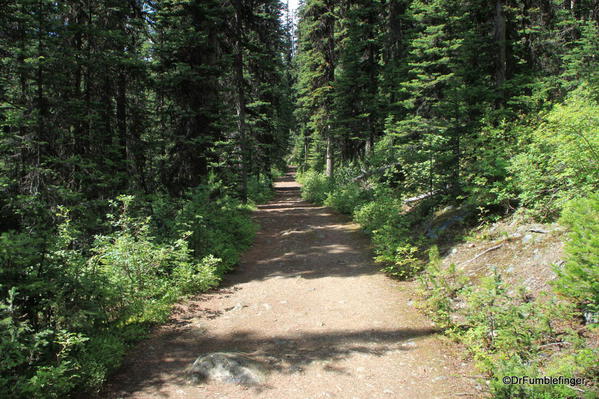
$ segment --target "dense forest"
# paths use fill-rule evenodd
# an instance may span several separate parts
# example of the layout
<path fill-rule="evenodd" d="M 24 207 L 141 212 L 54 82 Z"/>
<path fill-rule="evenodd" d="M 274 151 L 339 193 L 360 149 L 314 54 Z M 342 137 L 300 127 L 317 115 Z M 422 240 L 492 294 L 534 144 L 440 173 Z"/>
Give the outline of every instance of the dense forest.
<path fill-rule="evenodd" d="M 247 216 L 248 204 L 268 196 L 272 167 L 282 167 L 292 120 L 290 62 L 291 42 L 281 4 L 276 1 L 136 1 L 91 1 L 9 0 L 0 3 L 0 187 L 0 354 L 0 397 L 62 398 L 76 386 L 80 390 L 95 389 L 118 364 L 127 343 L 142 337 L 148 324 L 165 319 L 170 304 L 182 295 L 215 285 L 220 275 L 237 262 L 239 252 L 251 242 L 254 227 Z"/>
<path fill-rule="evenodd" d="M 118 365 L 128 345 L 143 337 L 149 325 L 166 320 L 171 305 L 183 296 L 214 287 L 251 241 L 256 228 L 248 216 L 253 204 L 269 198 L 272 178 L 290 163 L 298 165 L 305 198 L 352 215 L 372 237 L 377 258 L 392 277 L 410 278 L 422 271 L 426 256 L 434 258 L 433 239 L 411 234 L 416 224 L 447 205 L 461 211 L 470 224 L 483 223 L 516 213 L 543 222 L 560 221 L 573 229 L 569 256 L 555 290 L 591 322 L 599 310 L 598 266 L 599 158 L 599 4 L 592 0 L 468 0 L 305 0 L 295 16 L 279 0 L 109 0 L 95 1 L 5 0 L 0 2 L 0 383 L 0 397 L 61 398 L 74 390 L 95 391 Z M 568 373 L 596 377 L 596 349 L 572 347 L 579 352 L 568 353 Z M 526 349 L 500 364 L 485 358 L 487 373 L 522 373 L 537 365 Z M 451 286 L 437 295 L 453 295 Z"/>
<path fill-rule="evenodd" d="M 324 170 L 328 177 L 335 176 L 335 169 L 355 165 L 382 176 L 387 184 L 406 194 L 434 193 L 447 202 L 467 201 L 495 212 L 508 212 L 519 205 L 533 208 L 540 219 L 555 219 L 562 203 L 571 196 L 588 194 L 597 188 L 597 154 L 595 137 L 598 66 L 597 62 L 599 6 L 595 2 L 521 1 L 506 2 L 466 1 L 360 1 L 332 2 L 315 1 L 304 4 L 299 25 L 297 64 L 297 130 L 294 159 L 312 170 Z M 563 144 L 564 151 L 552 151 Z"/>
<path fill-rule="evenodd" d="M 422 307 L 449 336 L 464 345 L 480 371 L 489 378 L 491 394 L 499 398 L 554 398 L 597 397 L 597 387 L 535 386 L 505 385 L 501 377 L 563 375 L 596 381 L 599 376 L 596 327 L 599 302 L 599 5 L 596 1 L 459 1 L 445 0 L 337 1 L 306 1 L 300 11 L 295 59 L 295 125 L 292 160 L 300 166 L 303 198 L 351 215 L 371 237 L 376 259 L 386 273 L 401 279 L 418 279 L 422 288 Z M 454 243 L 483 236 L 479 231 L 509 217 L 509 224 L 532 222 L 549 224 L 557 222 L 571 230 L 565 244 L 565 259 L 554 266 L 551 292 L 532 292 L 523 285 L 508 285 L 501 265 L 484 265 L 483 277 L 474 277 L 452 263 L 443 268 L 441 257 L 448 254 Z M 518 233 L 492 241 L 491 252 L 518 238 Z"/>

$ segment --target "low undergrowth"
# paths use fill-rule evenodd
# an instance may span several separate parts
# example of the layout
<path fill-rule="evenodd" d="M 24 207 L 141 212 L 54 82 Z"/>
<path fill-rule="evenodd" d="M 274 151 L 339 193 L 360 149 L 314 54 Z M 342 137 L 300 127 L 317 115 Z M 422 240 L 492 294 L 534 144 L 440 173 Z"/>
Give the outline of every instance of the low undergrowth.
<path fill-rule="evenodd" d="M 371 237 L 377 262 L 382 263 L 382 270 L 392 276 L 402 278 L 417 277 L 420 282 L 424 308 L 448 335 L 466 346 L 479 369 L 487 376 L 492 394 L 497 398 L 533 398 L 542 399 L 595 398 L 598 394 L 596 382 L 599 375 L 599 349 L 591 343 L 597 336 L 597 324 L 599 245 L 599 197 L 594 195 L 564 203 L 560 223 L 571 228 L 564 266 L 555 266 L 558 277 L 553 283 L 554 290 L 534 297 L 522 287 L 507 285 L 498 269 L 492 269 L 481 279 L 468 276 L 453 264 L 442 268 L 436 243 L 443 242 L 449 234 L 460 240 L 459 229 L 467 231 L 467 220 L 455 212 L 435 225 L 435 205 L 424 201 L 407 211 L 400 196 L 388 187 L 374 183 L 361 186 L 350 178 L 360 173 L 346 170 L 339 171 L 331 180 L 316 172 L 307 172 L 299 177 L 303 198 L 351 215 Z M 587 384 L 545 384 L 505 384 L 503 377 L 530 377 L 583 378 Z M 427 252 L 429 260 L 422 259 Z"/>
<path fill-rule="evenodd" d="M 338 170 L 332 179 L 327 179 L 323 174 L 311 171 L 305 173 L 298 176 L 298 180 L 302 185 L 302 198 L 315 203 L 332 207 L 342 213 L 352 215 L 354 219 L 371 237 L 376 255 L 375 259 L 386 273 L 398 278 L 410 278 L 421 269 L 424 264 L 419 246 L 425 246 L 427 240 L 425 236 L 412 234 L 415 225 L 421 214 L 418 210 L 406 215 L 402 208 L 402 201 L 395 196 L 390 190 L 382 186 L 365 189 L 351 179 L 351 175 L 357 175 L 357 171 L 349 168 Z"/>
<path fill-rule="evenodd" d="M 83 392 L 96 390 L 110 372 L 119 366 L 128 346 L 146 336 L 150 326 L 163 322 L 168 318 L 172 304 L 184 296 L 199 293 L 217 285 L 223 275 L 238 262 L 240 253 L 251 244 L 256 228 L 249 218 L 249 206 L 228 195 L 227 190 L 216 181 L 192 190 L 183 198 L 175 199 L 166 195 L 155 195 L 148 197 L 121 196 L 113 201 L 105 222 L 106 227 L 91 243 L 87 242 L 67 209 L 59 208 L 56 217 L 62 221 L 53 236 L 37 236 L 23 232 L 5 232 L 0 235 L 0 395 L 7 398 L 65 398 L 74 390 Z M 270 181 L 262 180 L 250 184 L 250 194 L 259 200 L 266 200 L 270 194 Z"/>
<path fill-rule="evenodd" d="M 589 344 L 596 332 L 593 326 L 581 326 L 580 310 L 575 302 L 551 292 L 542 294 L 534 298 L 522 287 L 508 286 L 497 269 L 492 269 L 492 275 L 473 281 L 453 265 L 443 268 L 437 250 L 434 246 L 430 252 L 430 260 L 424 272 L 419 277 L 424 308 L 437 324 L 452 338 L 465 344 L 477 366 L 489 379 L 491 392 L 495 398 L 537 398 L 542 399 L 579 398 L 596 398 L 598 393 L 596 382 L 599 373 L 599 350 Z M 568 378 L 570 383 L 538 385 L 506 383 L 504 379 L 517 378 L 532 378 L 557 377 Z M 575 383 L 576 378 L 583 379 L 585 383 Z"/>
<path fill-rule="evenodd" d="M 558 277 L 552 282 L 553 290 L 534 295 L 523 286 L 508 285 L 498 268 L 491 268 L 485 277 L 479 278 L 468 276 L 454 264 L 443 267 L 436 245 L 429 250 L 429 263 L 419 277 L 423 307 L 434 320 L 448 335 L 466 346 L 479 369 L 489 378 L 491 392 L 495 398 L 535 398 L 542 399 L 599 398 L 599 388 L 596 384 L 599 376 L 599 349 L 596 344 L 598 322 L 597 315 L 597 279 L 599 248 L 597 237 L 599 226 L 599 197 L 595 195 L 585 199 L 572 200 L 565 204 L 560 223 L 570 228 L 564 264 L 553 266 Z M 513 384 L 515 378 L 546 378 L 567 378 L 566 383 L 534 384 Z"/>

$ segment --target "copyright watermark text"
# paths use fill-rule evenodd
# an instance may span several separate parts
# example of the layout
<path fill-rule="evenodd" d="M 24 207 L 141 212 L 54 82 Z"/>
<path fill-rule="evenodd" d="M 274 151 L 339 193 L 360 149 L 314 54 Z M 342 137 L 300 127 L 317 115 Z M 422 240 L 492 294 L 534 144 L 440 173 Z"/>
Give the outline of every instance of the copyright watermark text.
<path fill-rule="evenodd" d="M 502 379 L 503 384 L 508 385 L 566 385 L 573 386 L 586 385 L 586 380 L 583 378 L 579 378 L 558 376 L 550 377 L 546 376 L 542 377 L 518 376 L 504 376 Z"/>

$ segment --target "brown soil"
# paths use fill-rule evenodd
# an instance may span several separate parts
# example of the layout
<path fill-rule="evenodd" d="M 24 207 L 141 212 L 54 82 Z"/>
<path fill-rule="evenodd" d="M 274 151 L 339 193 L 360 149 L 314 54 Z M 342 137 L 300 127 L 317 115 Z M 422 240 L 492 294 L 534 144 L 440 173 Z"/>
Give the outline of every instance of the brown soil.
<path fill-rule="evenodd" d="M 460 360 L 452 346 L 438 336 L 432 324 L 415 310 L 412 303 L 414 284 L 396 282 L 383 275 L 371 261 L 368 239 L 344 217 L 324 208 L 300 201 L 298 185 L 290 172 L 275 184 L 277 198 L 255 211 L 255 220 L 262 226 L 254 245 L 244 256 L 237 270 L 229 275 L 220 289 L 198 296 L 175 307 L 171 321 L 155 330 L 150 338 L 131 351 L 120 371 L 110 380 L 101 396 L 105 398 L 270 398 L 274 399 L 341 398 L 422 398 L 483 397 L 467 363 Z M 261 363 L 271 371 L 265 384 L 257 387 L 244 387 L 214 382 L 193 385 L 185 371 L 198 356 L 214 351 L 242 351 Z"/>

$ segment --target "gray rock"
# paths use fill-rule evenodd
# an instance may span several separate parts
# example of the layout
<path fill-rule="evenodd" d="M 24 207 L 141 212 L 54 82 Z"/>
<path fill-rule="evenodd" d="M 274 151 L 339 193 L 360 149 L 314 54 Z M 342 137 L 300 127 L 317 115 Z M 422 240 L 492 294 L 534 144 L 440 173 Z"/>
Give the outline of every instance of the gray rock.
<path fill-rule="evenodd" d="M 434 239 L 438 238 L 444 231 L 453 226 L 460 223 L 465 219 L 465 215 L 454 215 L 443 220 L 439 223 L 435 225 L 428 228 L 426 232 L 427 237 Z"/>
<path fill-rule="evenodd" d="M 526 234 L 522 239 L 522 243 L 525 244 L 526 244 L 532 241 L 533 239 L 533 238 L 532 234 Z"/>
<path fill-rule="evenodd" d="M 228 383 L 242 385 L 257 385 L 263 383 L 266 377 L 266 370 L 261 364 L 242 353 L 234 352 L 217 352 L 201 356 L 193 363 L 189 372 L 193 383 L 198 383 L 208 379 Z"/>
<path fill-rule="evenodd" d="M 598 324 L 599 322 L 599 312 L 593 312 L 587 311 L 583 313 L 584 320 L 586 325 L 593 324 Z"/>

